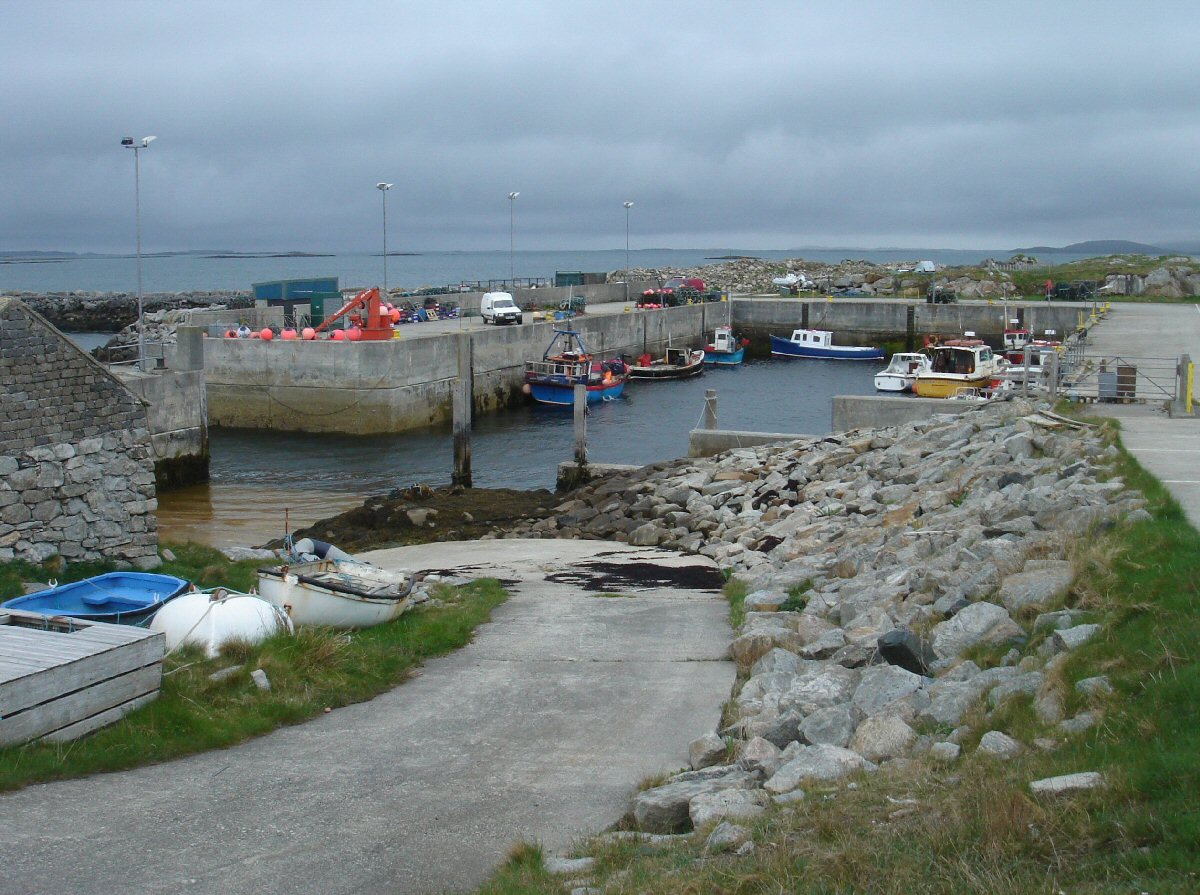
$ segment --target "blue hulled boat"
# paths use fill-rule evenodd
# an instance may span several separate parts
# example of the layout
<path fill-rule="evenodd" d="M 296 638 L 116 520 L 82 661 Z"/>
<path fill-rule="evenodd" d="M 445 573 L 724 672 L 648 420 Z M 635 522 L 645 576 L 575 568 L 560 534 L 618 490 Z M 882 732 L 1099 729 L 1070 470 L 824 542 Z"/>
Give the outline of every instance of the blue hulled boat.
<path fill-rule="evenodd" d="M 742 363 L 748 339 L 736 339 L 730 326 L 722 326 L 715 328 L 713 342 L 705 347 L 705 354 L 704 363 L 721 366 L 734 366 Z"/>
<path fill-rule="evenodd" d="M 53 586 L 48 589 L 12 599 L 0 604 L 0 608 L 26 611 L 51 616 L 66 616 L 93 621 L 137 625 L 148 621 L 165 602 L 190 590 L 192 585 L 186 580 L 168 575 L 139 572 L 113 572 L 66 584 Z"/>
<path fill-rule="evenodd" d="M 829 359 L 880 360 L 884 359 L 884 352 L 879 347 L 839 346 L 832 344 L 832 333 L 828 331 L 803 329 L 795 329 L 789 339 L 770 334 L 772 356 Z"/>
<path fill-rule="evenodd" d="M 526 363 L 525 378 L 526 391 L 539 403 L 561 406 L 572 406 L 574 401 L 574 387 L 579 384 L 585 385 L 588 403 L 617 398 L 622 394 L 629 377 L 629 367 L 620 357 L 600 362 L 588 351 L 579 333 L 571 330 L 555 330 L 555 334 L 540 361 Z"/>

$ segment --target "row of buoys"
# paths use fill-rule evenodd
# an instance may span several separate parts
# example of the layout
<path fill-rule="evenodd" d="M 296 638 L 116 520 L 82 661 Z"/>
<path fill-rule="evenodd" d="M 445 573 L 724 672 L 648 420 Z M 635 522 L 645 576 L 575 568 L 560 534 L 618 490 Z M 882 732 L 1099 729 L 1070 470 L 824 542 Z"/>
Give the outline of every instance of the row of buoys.
<path fill-rule="evenodd" d="M 252 331 L 247 328 L 240 330 L 228 329 L 223 337 L 229 339 L 257 339 L 263 341 L 271 341 L 276 337 L 274 331 L 268 327 L 264 327 L 261 331 Z M 305 327 L 298 332 L 293 328 L 288 327 L 281 330 L 278 337 L 286 341 L 301 339 L 306 340 L 317 340 L 317 331 L 312 327 Z M 363 335 L 362 329 L 356 325 L 347 329 L 336 329 L 329 334 L 332 341 L 358 341 L 362 339 Z"/>

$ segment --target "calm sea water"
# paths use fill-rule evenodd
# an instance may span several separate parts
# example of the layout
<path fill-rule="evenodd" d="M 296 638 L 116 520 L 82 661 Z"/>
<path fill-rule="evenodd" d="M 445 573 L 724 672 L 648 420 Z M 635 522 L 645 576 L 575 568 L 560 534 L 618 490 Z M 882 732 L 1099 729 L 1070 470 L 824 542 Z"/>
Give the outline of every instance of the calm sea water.
<path fill-rule="evenodd" d="M 160 495 L 159 522 L 163 539 L 225 544 L 259 543 L 282 534 L 286 509 L 291 526 L 306 525 L 359 504 L 366 496 L 421 482 L 436 485 L 449 483 L 453 461 L 450 428 L 443 427 L 385 436 L 358 437 L 215 429 L 211 434 L 211 483 Z M 689 431 L 701 423 L 706 388 L 718 391 L 718 425 L 726 429 L 824 434 L 831 429 L 831 396 L 838 394 L 872 394 L 875 363 L 775 359 L 745 362 L 741 367 L 706 371 L 702 376 L 683 382 L 634 382 L 617 401 L 593 406 L 588 418 L 589 459 L 595 462 L 644 464 L 687 456 Z M 475 419 L 472 443 L 473 481 L 479 487 L 554 488 L 558 463 L 572 458 L 574 445 L 572 412 L 532 404 Z"/>
<path fill-rule="evenodd" d="M 248 290 L 253 282 L 320 276 L 338 276 L 343 287 L 377 285 L 383 280 L 382 257 L 376 253 L 307 258 L 219 258 L 187 255 L 143 258 L 143 279 L 145 292 L 171 292 L 191 290 Z M 747 249 L 716 248 L 712 249 L 643 249 L 630 252 L 629 264 L 631 268 L 688 267 L 708 263 L 716 256 L 743 255 L 777 259 L 802 258 L 834 264 L 848 258 L 887 263 L 927 259 L 950 265 L 975 264 L 987 257 L 1006 258 L 1006 251 L 926 249 L 880 250 L 850 249 L 767 251 Z M 65 290 L 133 292 L 137 288 L 135 259 L 105 257 L 23 262 L 0 258 L 0 291 L 60 292 Z M 511 262 L 507 251 L 486 252 L 437 252 L 388 258 L 388 282 L 391 287 L 415 288 L 508 278 Z M 556 271 L 612 272 L 625 268 L 625 250 L 602 251 L 516 252 L 512 261 L 516 276 L 552 279 Z M 1050 261 L 1059 264 L 1082 256 L 1055 255 Z"/>

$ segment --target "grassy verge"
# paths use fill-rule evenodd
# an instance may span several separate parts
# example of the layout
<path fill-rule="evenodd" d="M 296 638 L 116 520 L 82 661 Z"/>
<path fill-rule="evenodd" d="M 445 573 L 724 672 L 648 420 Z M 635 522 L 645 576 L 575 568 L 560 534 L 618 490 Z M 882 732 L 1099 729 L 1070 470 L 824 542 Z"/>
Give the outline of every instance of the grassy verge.
<path fill-rule="evenodd" d="M 216 748 L 224 748 L 283 726 L 302 722 L 333 708 L 369 699 L 401 683 L 424 659 L 461 647 L 507 596 L 496 580 L 482 580 L 458 589 L 445 588 L 436 593 L 443 605 L 436 608 L 418 607 L 391 623 L 355 632 L 303 628 L 294 637 L 278 636 L 258 645 L 232 644 L 216 659 L 205 659 L 197 649 L 181 650 L 165 659 L 163 689 L 158 699 L 109 727 L 81 740 L 63 744 L 33 743 L 0 749 L 0 792 L 33 783 L 129 768 Z M 216 551 L 190 547 L 174 549 L 179 559 L 168 567 L 199 583 L 234 583 L 253 571 L 256 562 L 227 564 Z M 272 683 L 270 692 L 259 691 L 249 675 L 261 667 Z M 16 577 L 40 570 L 33 566 L 1 569 L 6 586 Z M 226 668 L 237 668 L 229 677 L 213 681 L 209 675 Z"/>
<path fill-rule="evenodd" d="M 1104 711 L 1101 724 L 1074 737 L 1040 724 L 1028 700 L 1008 703 L 989 718 L 982 709 L 971 712 L 972 735 L 964 740 L 964 758 L 948 768 L 922 759 L 898 762 L 846 784 L 813 785 L 802 802 L 770 808 L 763 817 L 743 824 L 752 830 L 755 850 L 743 857 L 706 851 L 706 831 L 672 845 L 596 841 L 581 843 L 579 852 L 597 858 L 592 883 L 607 893 L 939 893 L 1195 893 L 1200 886 L 1200 644 L 1200 537 L 1162 486 L 1123 452 L 1113 472 L 1148 496 L 1152 519 L 1095 534 L 1076 557 L 1085 572 L 1066 603 L 1086 610 L 1103 625 L 1103 634 L 1074 652 L 1059 673 L 1068 716 L 1090 705 Z M 562 885 L 525 859 L 504 865 L 482 891 L 489 894 L 562 892 Z M 1050 801 L 1030 795 L 1028 784 L 1038 778 L 1081 771 L 1102 771 L 1107 787 Z M 1021 757 L 1005 763 L 972 753 L 980 734 L 992 728 L 1010 730 L 1028 745 Z M 1077 680 L 1107 674 L 1116 693 L 1093 704 L 1074 690 Z M 1059 747 L 1045 752 L 1031 745 L 1035 737 L 1054 737 Z"/>

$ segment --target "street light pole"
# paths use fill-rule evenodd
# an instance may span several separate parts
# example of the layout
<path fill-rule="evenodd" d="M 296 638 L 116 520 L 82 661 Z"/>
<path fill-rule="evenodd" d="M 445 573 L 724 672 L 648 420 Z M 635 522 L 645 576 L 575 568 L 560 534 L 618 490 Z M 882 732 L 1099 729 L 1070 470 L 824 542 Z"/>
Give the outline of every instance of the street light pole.
<path fill-rule="evenodd" d="M 387 263 L 387 226 L 386 197 L 387 191 L 391 189 L 394 184 L 385 182 L 380 182 L 376 184 L 376 188 L 381 191 L 383 214 L 383 288 L 385 300 L 387 300 L 390 294 L 388 290 Z"/>
<path fill-rule="evenodd" d="M 630 230 L 630 210 L 634 204 L 631 200 L 623 203 L 626 213 L 626 240 L 625 263 L 625 273 L 624 277 L 625 287 L 625 302 L 628 303 L 629 299 L 629 252 L 630 240 L 629 236 Z"/>
<path fill-rule="evenodd" d="M 145 371 L 144 306 L 141 249 L 140 204 L 140 149 L 147 148 L 157 137 L 152 135 L 137 141 L 128 137 L 121 139 L 121 145 L 134 150 L 135 164 L 135 215 L 137 282 L 138 310 L 138 349 L 137 366 L 140 371 Z"/>
<path fill-rule="evenodd" d="M 514 214 L 515 200 L 521 193 L 514 191 L 507 194 L 510 201 L 510 288 L 515 289 L 515 273 L 514 250 L 515 243 L 514 238 Z"/>

